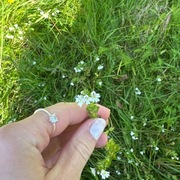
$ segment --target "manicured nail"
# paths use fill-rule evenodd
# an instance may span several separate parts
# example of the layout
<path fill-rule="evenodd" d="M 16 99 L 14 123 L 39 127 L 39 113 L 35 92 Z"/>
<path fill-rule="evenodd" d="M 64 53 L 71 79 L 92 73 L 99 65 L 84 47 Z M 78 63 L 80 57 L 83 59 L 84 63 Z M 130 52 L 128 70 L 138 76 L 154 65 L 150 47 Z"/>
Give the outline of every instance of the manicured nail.
<path fill-rule="evenodd" d="M 94 123 L 91 125 L 90 130 L 91 135 L 92 135 L 97 141 L 103 132 L 106 125 L 106 121 L 105 120 L 101 118 L 96 118 L 98 119 L 94 119 Z"/>

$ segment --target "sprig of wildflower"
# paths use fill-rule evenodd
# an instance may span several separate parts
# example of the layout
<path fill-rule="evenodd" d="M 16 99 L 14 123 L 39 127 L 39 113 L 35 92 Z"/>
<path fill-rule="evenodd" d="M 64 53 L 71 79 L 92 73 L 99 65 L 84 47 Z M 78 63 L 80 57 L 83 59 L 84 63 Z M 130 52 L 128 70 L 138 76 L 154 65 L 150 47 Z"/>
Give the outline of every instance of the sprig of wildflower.
<path fill-rule="evenodd" d="M 113 160 L 117 160 L 117 155 L 120 149 L 120 146 L 115 142 L 113 138 L 111 138 L 108 142 L 105 147 L 105 157 L 107 157 L 102 160 L 98 161 L 97 165 L 99 170 L 106 169 L 108 169 L 110 166 Z"/>
<path fill-rule="evenodd" d="M 84 93 L 82 90 L 81 95 L 79 95 L 75 96 L 75 102 L 78 103 L 78 104 L 80 107 L 84 104 L 90 105 L 88 104 L 92 103 L 98 103 L 100 100 L 100 94 L 95 92 L 95 91 L 90 92 L 92 93 Z"/>
<path fill-rule="evenodd" d="M 110 172 L 106 170 L 111 164 L 112 161 L 117 159 L 117 153 L 118 153 L 120 149 L 119 145 L 115 143 L 115 142 L 112 137 L 108 142 L 105 147 L 105 153 L 106 155 L 104 159 L 103 160 L 99 160 L 97 164 L 97 170 L 94 168 L 89 168 L 91 169 L 91 173 L 95 176 L 99 175 L 100 177 L 101 175 L 101 179 L 106 179 L 110 176 Z M 93 91 L 91 93 L 87 90 L 83 90 L 80 95 L 75 96 L 75 101 L 78 105 L 78 106 L 82 107 L 83 104 L 86 104 L 87 106 L 86 110 L 88 111 L 90 117 L 93 118 L 93 119 L 97 117 L 97 113 L 100 107 L 95 104 L 100 101 L 100 94 Z"/>
<path fill-rule="evenodd" d="M 100 107 L 95 104 L 98 103 L 100 100 L 100 94 L 95 92 L 96 91 L 92 91 L 90 94 L 88 91 L 82 91 L 80 95 L 75 96 L 75 101 L 78 105 L 78 106 L 82 107 L 84 103 L 85 104 L 88 105 L 86 109 L 88 111 L 89 115 L 89 117 L 94 118 L 98 117 L 97 116 L 97 113 L 99 109 L 99 108 Z"/>

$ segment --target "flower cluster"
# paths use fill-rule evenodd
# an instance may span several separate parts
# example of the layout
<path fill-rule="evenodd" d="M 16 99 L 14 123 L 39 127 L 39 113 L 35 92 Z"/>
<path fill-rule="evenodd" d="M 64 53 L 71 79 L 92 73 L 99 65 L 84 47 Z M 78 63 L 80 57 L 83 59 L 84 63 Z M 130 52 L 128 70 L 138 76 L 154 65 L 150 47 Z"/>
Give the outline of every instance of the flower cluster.
<path fill-rule="evenodd" d="M 137 140 L 138 138 L 132 130 L 130 133 L 130 134 L 133 140 Z"/>
<path fill-rule="evenodd" d="M 141 95 L 141 92 L 136 86 L 135 91 L 136 96 L 137 95 Z"/>
<path fill-rule="evenodd" d="M 23 36 L 24 33 L 18 25 L 19 24 L 15 24 L 15 25 L 9 27 L 8 32 L 7 30 L 8 34 L 7 32 L 6 37 L 8 39 L 14 39 L 16 35 L 19 40 L 23 40 L 24 39 Z"/>
<path fill-rule="evenodd" d="M 74 67 L 74 71 L 77 73 L 79 73 L 83 71 L 84 69 L 84 61 L 80 61 L 76 67 Z"/>
<path fill-rule="evenodd" d="M 101 171 L 96 171 L 96 169 L 94 168 L 90 168 L 91 170 L 91 172 L 94 176 L 99 175 L 100 175 L 102 179 L 106 179 L 110 176 L 110 172 L 102 169 Z"/>
<path fill-rule="evenodd" d="M 45 19 L 48 19 L 49 17 L 49 13 L 48 12 L 40 11 L 40 15 Z"/>
<path fill-rule="evenodd" d="M 75 101 L 78 105 L 78 106 L 82 107 L 83 104 L 89 105 L 91 103 L 96 103 L 100 101 L 100 94 L 95 92 L 96 91 L 92 91 L 89 96 L 88 94 L 86 94 L 83 90 L 80 95 L 75 96 Z"/>
<path fill-rule="evenodd" d="M 103 65 L 99 65 L 97 68 L 99 70 L 101 70 L 105 67 Z"/>
<path fill-rule="evenodd" d="M 38 10 L 42 18 L 47 19 L 49 19 L 50 15 L 52 16 L 56 16 L 61 12 L 57 9 L 53 10 L 51 14 L 50 13 L 51 10 L 50 10 L 46 12 L 45 12 L 39 8 L 38 9 Z"/>
<path fill-rule="evenodd" d="M 180 157 L 174 156 L 170 158 L 173 160 L 177 160 L 178 162 L 179 158 Z"/>

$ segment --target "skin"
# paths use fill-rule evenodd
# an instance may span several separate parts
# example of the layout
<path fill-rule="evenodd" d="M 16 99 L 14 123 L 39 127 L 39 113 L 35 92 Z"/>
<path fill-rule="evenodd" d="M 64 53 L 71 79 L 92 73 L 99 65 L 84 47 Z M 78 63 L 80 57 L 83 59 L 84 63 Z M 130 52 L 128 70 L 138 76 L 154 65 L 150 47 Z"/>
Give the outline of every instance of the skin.
<path fill-rule="evenodd" d="M 0 163 L 0 177 L 4 180 L 38 180 L 76 180 L 80 179 L 82 171 L 94 149 L 103 147 L 107 142 L 107 136 L 103 132 L 98 140 L 95 140 L 90 133 L 89 130 L 94 121 L 94 120 L 88 118 L 88 115 L 86 110 L 86 106 L 80 107 L 75 103 L 59 103 L 46 108 L 50 113 L 55 113 L 59 120 L 56 124 L 56 128 L 54 132 L 53 125 L 48 120 L 47 114 L 43 112 L 39 112 L 21 121 L 0 127 L 0 156 L 1 154 Z M 107 121 L 110 114 L 110 109 L 100 105 L 98 115 Z"/>

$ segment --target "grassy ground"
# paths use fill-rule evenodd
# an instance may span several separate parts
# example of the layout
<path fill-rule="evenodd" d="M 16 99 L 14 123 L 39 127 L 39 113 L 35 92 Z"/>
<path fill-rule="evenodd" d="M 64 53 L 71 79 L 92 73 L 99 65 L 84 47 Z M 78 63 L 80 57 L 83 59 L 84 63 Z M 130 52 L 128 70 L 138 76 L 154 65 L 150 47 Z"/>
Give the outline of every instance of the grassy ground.
<path fill-rule="evenodd" d="M 19 120 L 31 114 L 35 109 L 53 104 L 62 101 L 74 101 L 74 97 L 84 89 L 93 90 L 101 94 L 101 103 L 111 109 L 110 127 L 114 128 L 110 135 L 120 147 L 117 157 L 107 170 L 111 174 L 109 179 L 143 179 L 147 180 L 158 179 L 180 179 L 180 83 L 180 1 L 176 0 L 141 0 L 137 1 L 115 0 L 94 1 L 90 0 L 83 1 L 79 0 L 58 0 L 50 1 L 16 0 L 11 5 L 5 0 L 0 0 L 0 7 L 0 107 L 1 125 Z M 90 167 L 97 167 L 96 160 L 101 161 L 105 155 L 103 151 L 97 150 L 93 155 L 83 173 L 82 179 L 99 179 L 91 174 Z M 83 66 L 83 71 L 78 73 L 73 69 Z M 98 67 L 104 68 L 98 71 Z M 82 66 L 81 61 L 85 62 Z"/>

